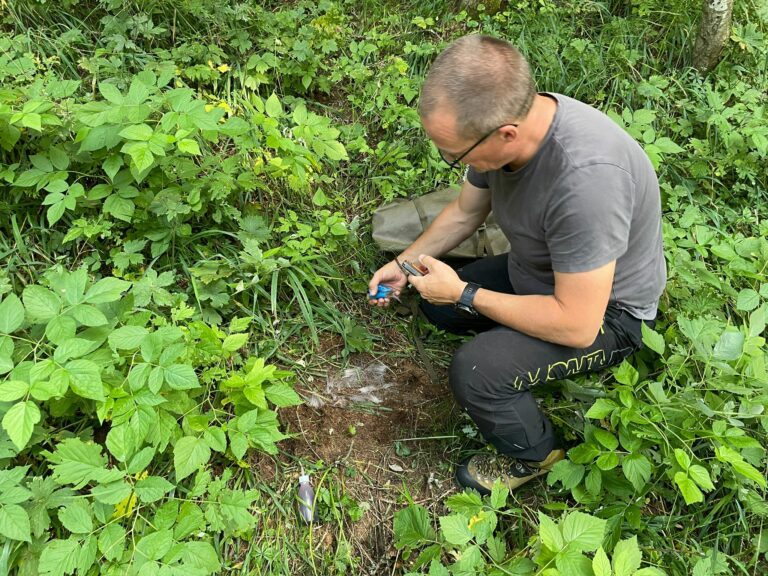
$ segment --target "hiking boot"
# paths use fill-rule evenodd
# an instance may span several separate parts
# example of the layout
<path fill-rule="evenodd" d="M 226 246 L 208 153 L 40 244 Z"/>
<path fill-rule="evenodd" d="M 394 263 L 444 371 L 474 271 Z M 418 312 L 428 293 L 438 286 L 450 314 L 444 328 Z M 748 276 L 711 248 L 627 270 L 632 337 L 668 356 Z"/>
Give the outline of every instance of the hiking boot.
<path fill-rule="evenodd" d="M 550 452 L 546 459 L 540 462 L 520 460 L 510 456 L 499 454 L 478 454 L 464 461 L 456 470 L 456 480 L 461 487 L 474 489 L 483 495 L 490 494 L 494 483 L 498 479 L 512 491 L 531 479 L 549 472 L 556 462 L 565 459 L 565 450 L 557 449 Z"/>

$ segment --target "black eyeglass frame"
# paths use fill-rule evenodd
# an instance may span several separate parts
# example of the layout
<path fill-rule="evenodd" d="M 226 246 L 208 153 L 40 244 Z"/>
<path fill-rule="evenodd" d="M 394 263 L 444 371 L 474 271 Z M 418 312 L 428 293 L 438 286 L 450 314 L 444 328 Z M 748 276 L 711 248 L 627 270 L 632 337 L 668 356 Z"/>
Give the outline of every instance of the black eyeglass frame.
<path fill-rule="evenodd" d="M 502 128 L 508 126 L 518 127 L 519 123 L 505 123 L 493 129 L 483 136 L 468 149 L 457 157 L 452 161 L 449 161 L 444 154 L 446 152 L 438 147 L 437 150 L 442 160 L 452 169 L 456 168 L 463 159 L 478 146 L 497 131 Z"/>

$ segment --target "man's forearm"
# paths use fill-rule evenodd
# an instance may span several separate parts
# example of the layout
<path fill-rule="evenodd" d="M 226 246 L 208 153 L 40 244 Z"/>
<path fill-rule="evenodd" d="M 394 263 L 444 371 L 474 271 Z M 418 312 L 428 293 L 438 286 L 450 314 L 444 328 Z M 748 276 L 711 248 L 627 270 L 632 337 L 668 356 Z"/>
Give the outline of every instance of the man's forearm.
<path fill-rule="evenodd" d="M 566 309 L 553 295 L 512 295 L 481 289 L 476 294 L 473 304 L 476 310 L 485 316 L 501 324 L 533 337 L 566 346 L 577 348 L 585 348 L 593 343 L 601 326 Z"/>

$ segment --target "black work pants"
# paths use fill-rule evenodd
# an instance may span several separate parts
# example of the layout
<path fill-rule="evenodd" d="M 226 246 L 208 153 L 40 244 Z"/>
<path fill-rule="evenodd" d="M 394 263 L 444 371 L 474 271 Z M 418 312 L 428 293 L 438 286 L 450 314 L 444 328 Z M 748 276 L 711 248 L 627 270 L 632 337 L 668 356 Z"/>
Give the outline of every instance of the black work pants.
<path fill-rule="evenodd" d="M 453 306 L 436 306 L 422 300 L 422 309 L 429 320 L 439 328 L 456 333 L 478 333 L 473 339 L 463 344 L 456 352 L 451 365 L 449 382 L 456 400 L 470 415 L 487 441 L 493 444 L 499 452 L 526 460 L 540 461 L 546 458 L 550 451 L 561 446 L 550 422 L 540 410 L 531 390 L 534 385 L 598 370 L 619 363 L 641 346 L 641 321 L 613 304 L 608 305 L 601 329 L 595 342 L 587 348 L 573 348 L 540 340 L 499 324 L 483 316 L 467 318 L 459 314 Z M 514 289 L 507 272 L 507 254 L 478 260 L 456 271 L 463 280 L 475 282 L 490 290 L 513 294 Z"/>

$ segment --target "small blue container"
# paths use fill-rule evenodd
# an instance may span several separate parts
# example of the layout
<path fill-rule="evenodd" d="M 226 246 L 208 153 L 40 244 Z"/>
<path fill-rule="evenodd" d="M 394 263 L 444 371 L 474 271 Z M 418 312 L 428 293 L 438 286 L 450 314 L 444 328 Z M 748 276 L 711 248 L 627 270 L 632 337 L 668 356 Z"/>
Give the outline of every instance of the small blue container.
<path fill-rule="evenodd" d="M 392 288 L 383 284 L 379 284 L 376 294 L 372 295 L 369 291 L 368 295 L 369 299 L 374 299 L 387 298 L 392 292 Z"/>

